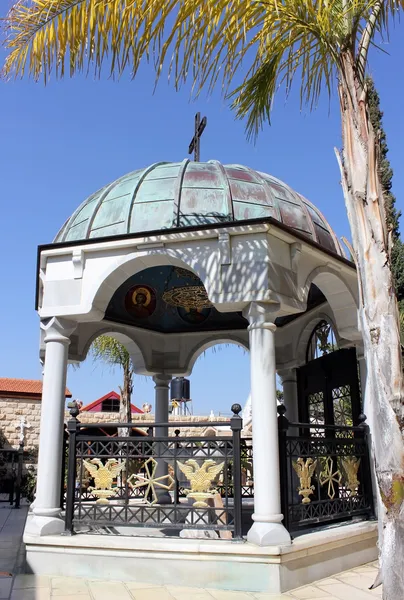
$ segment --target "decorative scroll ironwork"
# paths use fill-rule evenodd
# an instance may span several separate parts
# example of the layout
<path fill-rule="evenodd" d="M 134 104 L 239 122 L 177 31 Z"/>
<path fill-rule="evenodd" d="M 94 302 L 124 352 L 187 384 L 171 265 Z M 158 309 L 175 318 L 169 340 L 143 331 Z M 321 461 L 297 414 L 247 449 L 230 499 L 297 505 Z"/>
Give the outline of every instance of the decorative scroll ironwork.
<path fill-rule="evenodd" d="M 127 525 L 177 531 L 184 529 L 222 530 L 231 531 L 234 538 L 241 538 L 241 461 L 240 433 L 242 428 L 242 420 L 234 410 L 234 415 L 228 423 L 229 434 L 218 437 L 195 436 L 191 437 L 156 437 L 153 429 L 159 427 L 158 423 L 142 423 L 142 427 L 148 428 L 148 436 L 110 437 L 98 435 L 100 423 L 82 424 L 74 417 L 68 421 L 69 440 L 68 477 L 66 500 L 66 531 L 78 531 L 83 527 L 95 532 L 101 528 Z M 221 502 L 208 506 L 206 500 L 215 494 L 212 485 L 219 474 Z M 108 427 L 123 428 L 128 424 L 116 423 L 102 423 L 104 432 Z M 161 462 L 169 467 L 169 474 L 160 474 L 156 467 Z M 166 491 L 164 501 L 172 499 L 170 504 L 159 503 L 159 489 Z M 194 425 L 204 429 L 209 425 L 220 425 L 214 422 L 205 423 L 201 422 Z M 100 493 L 103 489 L 108 503 L 99 503 Z M 86 481 L 88 470 L 94 479 L 94 485 Z M 196 503 L 190 506 L 185 497 L 196 499 Z M 175 428 L 188 427 L 182 423 L 174 423 Z"/>
<path fill-rule="evenodd" d="M 151 457 L 145 461 L 143 468 L 144 468 L 145 474 L 139 473 L 133 474 L 129 477 L 128 482 L 129 486 L 133 489 L 141 487 L 145 488 L 144 496 L 148 504 L 152 505 L 158 502 L 158 496 L 157 498 L 156 488 L 163 489 L 168 491 L 172 490 L 175 482 L 173 477 L 170 474 L 157 477 L 155 475 L 158 463 L 155 459 Z M 147 501 L 150 493 L 153 499 L 152 501 Z M 166 485 L 162 482 L 167 480 Z M 136 484 L 132 482 L 136 480 Z"/>
<path fill-rule="evenodd" d="M 206 291 L 203 285 L 199 285 L 197 286 L 181 286 L 164 292 L 162 297 L 165 302 L 170 305 L 187 309 L 198 309 L 209 308 L 213 306 L 209 299 Z"/>
<path fill-rule="evenodd" d="M 368 430 L 362 419 L 359 427 L 323 425 L 323 436 L 313 436 L 312 431 L 317 429 L 318 424 L 296 423 L 289 423 L 281 413 L 279 421 L 282 503 L 282 509 L 285 519 L 285 525 L 292 531 L 318 524 L 325 524 L 357 517 L 368 518 L 373 515 L 373 501 L 368 441 Z M 288 428 L 293 426 L 293 432 L 301 432 L 301 435 L 291 435 Z"/>
<path fill-rule="evenodd" d="M 313 461 L 312 457 L 305 460 L 300 457 L 296 461 L 292 461 L 292 464 L 295 471 L 299 478 L 300 485 L 298 489 L 299 495 L 303 496 L 302 503 L 307 504 L 311 502 L 309 496 L 313 493 L 315 489 L 314 485 L 311 485 L 311 480 L 316 468 L 317 464 L 317 460 Z"/>

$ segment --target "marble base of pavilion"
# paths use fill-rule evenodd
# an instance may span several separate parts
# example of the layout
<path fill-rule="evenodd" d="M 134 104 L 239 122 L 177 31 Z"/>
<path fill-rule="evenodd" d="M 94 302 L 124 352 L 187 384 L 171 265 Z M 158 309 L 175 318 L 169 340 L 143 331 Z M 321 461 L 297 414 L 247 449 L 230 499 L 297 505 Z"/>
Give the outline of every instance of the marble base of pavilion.
<path fill-rule="evenodd" d="M 70 537 L 54 535 L 40 537 L 25 534 L 27 572 L 39 575 L 79 577 L 113 580 L 149 582 L 159 584 L 257 592 L 278 593 L 287 591 L 377 559 L 377 522 L 366 521 L 301 535 L 288 545 L 259 547 L 246 542 L 238 542 L 145 537 L 78 534 Z"/>

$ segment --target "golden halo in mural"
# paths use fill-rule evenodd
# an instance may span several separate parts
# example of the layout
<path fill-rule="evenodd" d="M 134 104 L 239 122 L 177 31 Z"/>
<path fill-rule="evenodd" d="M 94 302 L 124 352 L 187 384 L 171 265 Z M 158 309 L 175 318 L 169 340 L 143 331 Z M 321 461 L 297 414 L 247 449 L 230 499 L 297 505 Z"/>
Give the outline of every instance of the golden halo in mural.
<path fill-rule="evenodd" d="M 152 299 L 152 297 L 151 293 L 147 288 L 143 287 L 136 287 L 132 294 L 132 298 L 133 304 L 137 304 L 137 299 L 138 295 L 142 295 L 145 297 L 145 301 L 141 304 L 145 307 L 147 307 L 150 303 Z"/>
<path fill-rule="evenodd" d="M 173 289 L 165 292 L 162 297 L 167 304 L 177 307 L 181 307 L 191 309 L 198 309 L 209 308 L 213 306 L 208 297 L 205 288 L 202 286 L 186 286 Z"/>

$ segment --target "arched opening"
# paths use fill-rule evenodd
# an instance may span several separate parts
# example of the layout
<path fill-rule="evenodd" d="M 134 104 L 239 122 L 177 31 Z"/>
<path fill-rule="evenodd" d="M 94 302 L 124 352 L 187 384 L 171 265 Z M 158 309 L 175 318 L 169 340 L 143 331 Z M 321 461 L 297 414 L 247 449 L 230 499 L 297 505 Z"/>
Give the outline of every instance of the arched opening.
<path fill-rule="evenodd" d="M 224 417 L 228 418 L 231 414 L 231 407 L 234 403 L 238 403 L 242 406 L 246 404 L 250 391 L 250 367 L 248 350 L 243 342 L 232 339 L 221 338 L 209 341 L 195 349 L 190 364 L 192 370 L 189 377 L 191 386 L 192 408 L 194 414 L 210 418 L 217 417 Z"/>
<path fill-rule="evenodd" d="M 69 381 L 73 388 L 81 390 L 82 397 L 77 399 L 80 410 L 79 419 L 81 423 L 99 423 L 99 427 L 92 430 L 92 435 L 115 437 L 119 434 L 118 428 L 107 424 L 118 422 L 130 422 L 134 424 L 130 431 L 130 435 L 141 436 L 145 435 L 145 430 L 136 425 L 140 415 L 144 413 L 142 404 L 135 403 L 135 366 L 138 356 L 141 352 L 137 344 L 129 337 L 122 333 L 106 329 L 100 334 L 91 336 L 87 341 L 85 350 L 86 358 L 79 367 L 69 371 Z M 126 410 L 123 406 L 129 393 L 129 398 Z"/>
<path fill-rule="evenodd" d="M 310 336 L 306 351 L 306 363 L 331 353 L 339 349 L 333 326 L 323 318 L 317 323 Z"/>
<path fill-rule="evenodd" d="M 311 434 L 315 436 L 325 436 L 325 431 L 320 425 L 343 426 L 351 426 L 358 423 L 358 418 L 361 411 L 361 404 L 356 353 L 355 348 L 339 348 L 336 334 L 331 323 L 324 319 L 320 319 L 314 326 L 309 337 L 306 349 L 306 364 L 298 369 L 297 373 L 298 377 L 299 417 L 301 422 L 320 426 L 315 429 L 311 429 Z"/>

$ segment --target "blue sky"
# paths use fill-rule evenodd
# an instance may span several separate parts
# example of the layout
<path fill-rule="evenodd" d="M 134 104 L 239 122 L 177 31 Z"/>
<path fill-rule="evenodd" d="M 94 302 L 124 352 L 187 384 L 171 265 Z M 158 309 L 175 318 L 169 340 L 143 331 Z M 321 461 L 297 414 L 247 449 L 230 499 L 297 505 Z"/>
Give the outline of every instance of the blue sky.
<path fill-rule="evenodd" d="M 286 103 L 281 95 L 276 99 L 272 126 L 266 126 L 255 145 L 246 141 L 243 123 L 235 121 L 233 114 L 218 92 L 209 98 L 203 96 L 196 102 L 189 102 L 189 87 L 177 93 L 163 79 L 153 96 L 154 73 L 144 64 L 134 82 L 127 77 L 116 83 L 105 76 L 102 81 L 80 76 L 62 81 L 51 80 L 47 86 L 28 80 L 0 84 L 0 146 L 1 204 L 0 241 L 2 280 L 0 307 L 2 340 L 0 352 L 0 377 L 41 378 L 38 356 L 39 321 L 34 308 L 36 250 L 38 244 L 50 242 L 66 219 L 85 198 L 100 187 L 130 171 L 160 160 L 175 161 L 185 159 L 193 128 L 194 114 L 198 110 L 208 117 L 208 125 L 202 139 L 201 160 L 217 159 L 224 163 L 239 163 L 270 173 L 282 179 L 317 205 L 339 236 L 350 236 L 333 148 L 341 144 L 339 114 L 335 96 L 330 103 L 324 95 L 315 113 L 301 112 L 296 91 Z M 200 414 L 211 410 L 227 412 L 234 401 L 245 403 L 249 389 L 249 357 L 238 348 L 231 347 L 215 353 L 210 351 L 197 362 L 191 381 L 194 411 Z M 398 198 L 397 205 L 402 209 L 404 192 L 402 98 L 404 86 L 401 76 L 404 45 L 401 26 L 392 31 L 390 42 L 382 45 L 389 55 L 374 50 L 371 57 L 371 70 L 380 94 L 394 174 L 394 191 Z M 121 375 L 91 361 L 85 361 L 79 370 L 69 370 L 68 384 L 74 396 L 88 403 L 118 386 Z M 138 405 L 153 400 L 153 386 L 147 378 L 136 378 L 134 400 Z M 0 49 L 0 58 L 3 63 L 4 53 Z M 399 74 L 395 82 L 392 74 Z"/>

